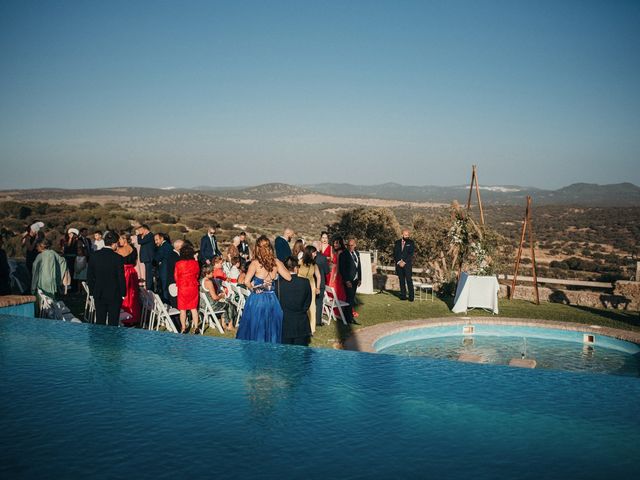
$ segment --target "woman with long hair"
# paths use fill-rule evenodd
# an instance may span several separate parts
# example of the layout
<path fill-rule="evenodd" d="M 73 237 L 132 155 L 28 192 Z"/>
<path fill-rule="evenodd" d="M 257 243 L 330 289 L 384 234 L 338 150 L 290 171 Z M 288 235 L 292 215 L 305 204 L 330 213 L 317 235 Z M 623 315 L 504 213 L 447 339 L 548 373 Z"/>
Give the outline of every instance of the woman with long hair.
<path fill-rule="evenodd" d="M 322 231 L 320 237 L 320 244 L 318 248 L 318 252 L 326 257 L 331 268 L 332 264 L 332 247 L 329 241 L 329 233 L 325 231 Z M 332 272 L 328 272 L 325 277 L 325 283 L 329 284 L 331 273 Z"/>
<path fill-rule="evenodd" d="M 274 250 L 269 239 L 264 235 L 257 239 L 254 252 L 254 259 L 249 266 L 245 279 L 245 285 L 253 292 L 248 298 L 245 305 L 236 338 L 246 340 L 252 340 L 261 342 L 280 343 L 281 341 L 283 312 L 274 290 L 274 281 L 291 281 L 291 275 L 284 265 L 275 256 Z"/>
<path fill-rule="evenodd" d="M 316 247 L 309 245 L 304 248 L 304 254 L 299 266 L 298 275 L 301 278 L 305 278 L 309 281 L 312 293 L 312 299 L 310 307 L 307 312 L 307 314 L 311 328 L 312 336 L 315 332 L 316 328 L 316 295 L 320 294 L 321 274 L 315 262 L 315 259 L 318 254 Z"/>
<path fill-rule="evenodd" d="M 301 239 L 297 239 L 294 244 L 293 248 L 292 249 L 292 256 L 296 257 L 299 260 L 301 260 L 303 256 L 304 252 L 304 241 Z"/>
<path fill-rule="evenodd" d="M 187 333 L 187 328 L 186 321 L 187 315 L 187 311 L 191 311 L 192 332 L 197 334 L 199 319 L 198 314 L 199 292 L 199 276 L 200 270 L 198 262 L 195 259 L 195 251 L 191 242 L 185 241 L 180 250 L 180 259 L 176 262 L 174 270 L 174 277 L 178 292 L 177 297 L 177 303 L 180 314 L 181 333 Z"/>
<path fill-rule="evenodd" d="M 141 316 L 141 305 L 139 295 L 139 278 L 135 267 L 137 263 L 138 257 L 137 250 L 131 244 L 131 235 L 125 231 L 120 231 L 116 251 L 123 259 L 126 290 L 126 295 L 122 303 L 121 308 L 132 316 L 130 320 L 131 324 L 138 324 Z"/>
<path fill-rule="evenodd" d="M 346 249 L 343 237 L 337 236 L 332 239 L 333 248 L 332 263 L 332 269 L 327 284 L 334 289 L 337 299 L 342 301 L 346 301 L 346 293 L 343 281 L 339 271 L 339 257 Z"/>

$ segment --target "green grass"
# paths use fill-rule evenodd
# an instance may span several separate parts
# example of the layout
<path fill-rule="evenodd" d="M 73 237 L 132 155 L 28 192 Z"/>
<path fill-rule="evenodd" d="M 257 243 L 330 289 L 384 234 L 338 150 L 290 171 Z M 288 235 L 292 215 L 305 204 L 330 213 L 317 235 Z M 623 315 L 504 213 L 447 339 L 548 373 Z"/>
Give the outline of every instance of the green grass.
<path fill-rule="evenodd" d="M 458 317 L 462 315 L 451 313 L 452 298 L 446 302 L 436 297 L 432 303 L 431 300 L 410 302 L 400 300 L 395 292 L 383 292 L 372 295 L 358 295 L 359 304 L 357 308 L 361 325 L 345 326 L 340 322 L 334 322 L 330 325 L 317 328 L 311 344 L 313 347 L 332 348 L 346 339 L 355 330 L 382 323 L 415 319 L 424 319 L 440 317 Z M 499 299 L 500 317 L 542 319 L 596 325 L 627 330 L 640 331 L 640 317 L 638 312 L 607 309 L 600 309 L 552 303 L 543 303 L 539 305 L 526 301 Z M 75 295 L 63 299 L 75 315 L 81 318 L 84 305 L 84 295 Z M 223 336 L 210 328 L 204 335 L 232 338 L 236 336 L 234 332 L 226 332 Z M 481 310 L 470 310 L 466 316 L 492 316 L 488 312 Z"/>

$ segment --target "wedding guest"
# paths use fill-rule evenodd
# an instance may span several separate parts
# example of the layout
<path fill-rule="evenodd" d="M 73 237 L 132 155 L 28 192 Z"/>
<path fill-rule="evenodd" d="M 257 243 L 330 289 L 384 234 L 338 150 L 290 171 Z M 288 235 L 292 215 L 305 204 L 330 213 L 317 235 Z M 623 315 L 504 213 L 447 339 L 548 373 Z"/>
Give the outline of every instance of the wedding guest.
<path fill-rule="evenodd" d="M 274 250 L 267 236 L 262 236 L 257 239 L 254 251 L 254 259 L 249 266 L 246 276 L 245 283 L 253 292 L 247 299 L 236 337 L 243 340 L 252 340 L 261 342 L 280 343 L 282 338 L 282 325 L 283 311 L 273 289 L 273 283 L 280 277 L 286 281 L 291 281 L 291 274 L 281 261 L 276 258 Z M 280 287 L 284 283 L 279 281 Z"/>
<path fill-rule="evenodd" d="M 291 256 L 295 257 L 299 260 L 301 260 L 304 254 L 304 243 L 303 239 L 297 239 L 294 243 L 292 250 Z"/>
<path fill-rule="evenodd" d="M 184 244 L 184 240 L 178 239 L 173 242 L 173 250 L 170 252 L 167 266 L 168 274 L 168 282 L 169 286 L 175 283 L 175 275 L 174 277 L 175 267 L 176 263 L 180 260 L 180 250 Z M 170 293 L 169 303 L 172 307 L 177 308 L 177 296 L 172 296 Z"/>
<path fill-rule="evenodd" d="M 207 297 L 214 311 L 224 311 L 222 322 L 226 330 L 235 330 L 235 326 L 233 322 L 234 315 L 233 317 L 231 310 L 231 306 L 226 297 L 224 290 L 217 285 L 213 278 L 214 267 L 211 264 L 202 266 L 201 277 L 201 288 Z"/>
<path fill-rule="evenodd" d="M 350 304 L 346 309 L 345 316 L 348 323 L 359 324 L 354 318 L 353 311 L 355 307 L 355 297 L 357 288 L 361 285 L 362 274 L 360 262 L 359 253 L 356 249 L 357 243 L 353 237 L 348 240 L 348 249 L 340 255 L 339 264 L 339 270 L 344 284 L 346 296 L 346 302 Z"/>
<path fill-rule="evenodd" d="M 142 223 L 136 230 L 137 237 L 136 241 L 140 248 L 139 257 L 140 261 L 144 266 L 144 278 L 147 291 L 148 290 L 153 290 L 153 262 L 155 254 L 155 248 L 154 235 L 150 230 L 148 225 Z"/>
<path fill-rule="evenodd" d="M 44 234 L 43 229 L 45 225 L 43 222 L 34 222 L 23 235 L 21 243 L 25 251 L 25 261 L 27 269 L 31 276 L 32 273 L 33 264 L 38 254 L 37 242 L 44 239 Z"/>
<path fill-rule="evenodd" d="M 291 251 L 290 244 L 292 238 L 294 234 L 293 230 L 289 228 L 285 228 L 283 235 L 276 238 L 275 241 L 275 253 L 277 258 L 282 262 L 291 255 Z"/>
<path fill-rule="evenodd" d="M 239 275 L 237 280 L 237 284 L 240 286 L 244 286 L 245 284 L 246 279 L 246 275 L 248 268 L 249 264 L 245 263 L 244 265 L 241 263 Z"/>
<path fill-rule="evenodd" d="M 97 251 L 100 250 L 105 247 L 105 243 L 103 239 L 103 232 L 99 230 L 95 230 L 94 233 L 93 251 Z"/>
<path fill-rule="evenodd" d="M 320 237 L 320 245 L 321 246 L 317 247 L 319 252 L 323 255 L 330 261 L 332 253 L 331 245 L 329 241 L 329 235 L 327 231 L 322 231 Z"/>
<path fill-rule="evenodd" d="M 131 319 L 127 323 L 132 325 L 140 323 L 141 313 L 141 306 L 139 290 L 139 278 L 135 267 L 137 263 L 138 255 L 137 251 L 131 244 L 131 236 L 128 232 L 122 231 L 119 236 L 116 249 L 116 253 L 122 257 L 124 268 L 126 294 L 121 306 L 121 309 L 131 315 Z"/>
<path fill-rule="evenodd" d="M 79 231 L 75 228 L 69 228 L 66 236 L 60 242 L 61 252 L 67 264 L 67 268 L 72 279 L 74 278 L 75 266 L 75 261 L 77 254 L 79 240 L 78 242 Z M 72 280 L 70 288 L 72 292 L 76 290 L 74 281 Z"/>
<path fill-rule="evenodd" d="M 225 274 L 227 280 L 233 283 L 237 283 L 238 278 L 240 274 L 241 260 L 240 256 L 234 256 L 230 260 L 223 263 L 223 270 Z"/>
<path fill-rule="evenodd" d="M 239 253 L 242 260 L 242 264 L 248 264 L 251 259 L 251 250 L 246 238 L 246 232 L 242 231 L 239 235 L 240 242 L 238 246 Z"/>
<path fill-rule="evenodd" d="M 91 253 L 93 250 L 93 246 L 92 241 L 89 237 L 88 230 L 85 226 L 79 230 L 80 234 L 78 239 L 84 248 L 87 259 L 89 258 Z"/>
<path fill-rule="evenodd" d="M 191 312 L 192 333 L 197 333 L 199 320 L 198 314 L 199 292 L 199 282 L 200 268 L 198 263 L 195 259 L 195 250 L 190 242 L 185 242 L 180 249 L 180 259 L 175 265 L 174 275 L 178 293 L 177 296 L 177 303 L 180 314 L 181 333 L 186 333 L 187 328 L 186 324 L 187 312 Z"/>
<path fill-rule="evenodd" d="M 219 248 L 217 240 L 215 236 L 217 226 L 213 225 L 208 228 L 208 233 L 201 238 L 200 244 L 199 259 L 200 263 L 205 264 L 210 264 L 215 256 L 223 256 Z"/>
<path fill-rule="evenodd" d="M 237 257 L 240 255 L 238 247 L 240 241 L 239 237 L 235 236 L 231 244 L 226 249 L 224 257 L 224 261 L 227 262 L 231 261 L 232 258 Z"/>
<path fill-rule="evenodd" d="M 51 242 L 46 238 L 38 241 L 36 248 L 38 252 L 38 254 L 33 264 L 31 290 L 33 294 L 37 294 L 38 288 L 47 296 L 55 299 L 58 293 L 62 289 L 64 278 L 68 273 L 67 264 L 64 258 L 51 249 Z"/>
<path fill-rule="evenodd" d="M 308 321 L 310 325 L 311 333 L 314 334 L 316 329 L 316 295 L 318 295 L 320 291 L 319 286 L 321 282 L 320 272 L 315 262 L 317 255 L 317 249 L 313 246 L 309 245 L 304 248 L 302 260 L 298 269 L 298 276 L 305 279 L 309 282 L 312 295 L 309 309 L 307 313 Z"/>
<path fill-rule="evenodd" d="M 310 324 L 308 316 L 308 312 L 313 301 L 314 294 L 308 281 L 299 275 L 298 259 L 292 256 L 285 260 L 285 266 L 289 272 L 291 277 L 291 281 L 280 283 L 278 296 L 280 305 L 283 311 L 282 328 L 282 343 L 293 345 L 308 346 L 313 331 Z M 315 313 L 313 322 L 315 325 Z"/>
<path fill-rule="evenodd" d="M 224 268 L 223 264 L 224 264 L 223 260 L 221 256 L 217 256 L 213 258 L 211 263 L 214 267 L 213 274 L 213 278 L 221 282 L 226 281 L 227 277 Z"/>
<path fill-rule="evenodd" d="M 156 233 L 154 236 L 154 240 L 156 247 L 154 258 L 154 262 L 158 267 L 158 275 L 160 286 L 159 284 L 160 295 L 164 303 L 170 304 L 170 296 L 168 291 L 169 281 L 169 273 L 168 271 L 169 259 L 172 249 L 172 247 L 169 241 L 169 237 L 163 233 Z"/>
<path fill-rule="evenodd" d="M 88 260 L 88 256 L 86 248 L 84 243 L 79 241 L 78 244 L 78 252 L 75 260 L 74 271 L 73 279 L 78 282 L 86 281 L 87 277 Z"/>
<path fill-rule="evenodd" d="M 407 292 L 409 301 L 413 303 L 415 294 L 412 276 L 412 265 L 414 253 L 414 242 L 410 238 L 410 232 L 407 228 L 402 231 L 402 238 L 396 241 L 394 247 L 394 259 L 396 270 L 400 285 L 400 300 L 407 300 Z"/>
<path fill-rule="evenodd" d="M 104 236 L 104 248 L 94 252 L 89 262 L 87 280 L 90 292 L 94 299 L 96 311 L 96 323 L 104 325 L 118 326 L 121 304 L 127 294 L 123 258 L 115 252 L 118 238 L 114 232 L 107 231 Z"/>
<path fill-rule="evenodd" d="M 10 268 L 8 262 L 7 255 L 3 247 L 4 245 L 4 241 L 0 236 L 0 296 L 5 295 L 10 295 L 11 291 Z"/>
<path fill-rule="evenodd" d="M 328 259 L 325 255 L 320 252 L 321 242 L 315 242 L 314 245 L 318 251 L 315 257 L 315 262 L 320 274 L 320 279 L 319 292 L 316 296 L 316 326 L 320 326 L 323 324 L 322 320 L 324 296 L 326 288 L 326 279 L 330 276 L 331 270 Z"/>
<path fill-rule="evenodd" d="M 343 238 L 338 236 L 333 238 L 332 243 L 332 268 L 330 277 L 327 283 L 330 287 L 332 287 L 338 300 L 346 302 L 346 294 L 342 277 L 340 273 L 339 262 L 340 257 L 346 249 Z M 336 315 L 338 314 L 336 306 Z"/>

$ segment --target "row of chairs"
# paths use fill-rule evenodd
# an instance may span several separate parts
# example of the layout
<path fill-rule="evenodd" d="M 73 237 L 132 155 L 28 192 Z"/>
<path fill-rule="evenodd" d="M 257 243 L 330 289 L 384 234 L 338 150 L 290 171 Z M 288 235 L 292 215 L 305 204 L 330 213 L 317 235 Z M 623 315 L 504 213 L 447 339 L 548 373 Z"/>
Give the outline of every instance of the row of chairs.
<path fill-rule="evenodd" d="M 158 294 L 140 287 L 141 313 L 141 328 L 152 330 L 158 330 L 162 328 L 173 333 L 179 333 L 172 317 L 179 315 L 179 310 L 165 304 Z M 198 333 L 203 334 L 207 328 L 214 328 L 223 335 L 222 316 L 225 310 L 215 310 L 207 295 L 201 291 L 199 310 L 200 319 Z M 341 320 L 343 324 L 347 325 L 344 309 L 350 306 L 347 302 L 339 300 L 334 289 L 326 285 L 322 306 L 323 315 L 326 319 L 328 326 L 333 321 Z M 247 297 L 250 295 L 250 291 L 230 282 L 224 282 L 223 286 L 228 290 L 228 300 L 235 308 L 237 317 L 235 323 L 239 326 Z M 84 318 L 86 322 L 95 323 L 96 319 L 95 312 L 95 302 L 89 291 L 86 281 L 81 283 L 86 295 Z"/>

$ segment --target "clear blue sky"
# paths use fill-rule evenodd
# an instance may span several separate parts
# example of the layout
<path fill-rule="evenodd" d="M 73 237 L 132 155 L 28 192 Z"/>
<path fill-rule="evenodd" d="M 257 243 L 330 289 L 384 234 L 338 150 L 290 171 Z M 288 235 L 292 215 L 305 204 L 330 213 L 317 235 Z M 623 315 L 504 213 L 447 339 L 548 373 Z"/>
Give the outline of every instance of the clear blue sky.
<path fill-rule="evenodd" d="M 448 185 L 468 183 L 471 163 L 477 163 L 483 184 L 515 184 L 554 188 L 579 181 L 601 183 L 640 182 L 640 1 L 572 1 L 271 1 L 4 1 L 0 2 L 0 188 L 51 187 L 243 185 L 269 182 L 308 183 L 335 181 L 367 184 L 391 181 L 415 185 Z"/>

